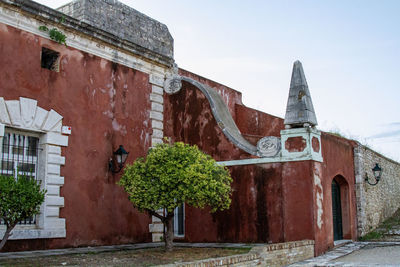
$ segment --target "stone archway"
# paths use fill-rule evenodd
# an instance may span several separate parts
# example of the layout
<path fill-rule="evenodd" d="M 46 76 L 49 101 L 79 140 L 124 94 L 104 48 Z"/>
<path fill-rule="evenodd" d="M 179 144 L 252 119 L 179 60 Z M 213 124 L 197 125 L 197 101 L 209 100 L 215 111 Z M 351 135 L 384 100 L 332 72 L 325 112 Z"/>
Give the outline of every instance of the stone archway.
<path fill-rule="evenodd" d="M 343 239 L 351 239 L 351 232 L 350 209 L 350 196 L 349 187 L 348 183 L 344 177 L 338 174 L 332 181 L 331 187 L 332 205 L 332 216 L 333 236 L 335 241 Z"/>

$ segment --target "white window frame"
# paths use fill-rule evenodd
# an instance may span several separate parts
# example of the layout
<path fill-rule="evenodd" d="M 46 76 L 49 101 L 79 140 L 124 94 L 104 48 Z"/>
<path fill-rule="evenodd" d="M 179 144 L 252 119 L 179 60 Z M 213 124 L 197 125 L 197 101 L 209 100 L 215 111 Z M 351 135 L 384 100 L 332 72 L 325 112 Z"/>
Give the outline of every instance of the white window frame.
<path fill-rule="evenodd" d="M 27 98 L 20 97 L 19 100 L 5 100 L 0 96 L 0 144 L 2 144 L 6 128 L 11 131 L 16 131 L 29 134 L 36 134 L 39 138 L 39 145 L 38 178 L 41 182 L 41 187 L 47 191 L 44 201 L 36 218 L 36 224 L 30 225 L 17 225 L 12 232 L 11 239 L 12 240 L 46 238 L 66 238 L 66 223 L 65 218 L 60 218 L 59 213 L 60 208 L 64 207 L 64 198 L 60 196 L 60 189 L 64 182 L 64 177 L 60 176 L 60 167 L 65 164 L 65 159 L 61 154 L 61 148 L 68 146 L 68 136 L 62 134 L 62 116 L 53 110 L 48 111 L 38 106 L 36 100 Z M 0 225 L 0 236 L 3 236 L 6 226 Z"/>
<path fill-rule="evenodd" d="M 36 133 L 32 132 L 27 132 L 23 131 L 15 130 L 11 128 L 5 127 L 5 131 L 4 135 L 8 135 L 9 134 L 11 138 L 8 140 L 7 147 L 8 151 L 4 151 L 4 136 L 0 145 L 0 160 L 1 168 L 3 168 L 4 161 L 12 162 L 13 169 L 1 170 L 1 174 L 6 175 L 12 176 L 16 179 L 18 175 L 25 175 L 29 173 L 29 177 L 34 177 L 35 180 L 41 183 L 40 177 L 38 171 L 38 165 L 40 164 L 39 155 L 39 142 L 37 144 L 36 155 L 29 155 L 27 149 L 29 146 L 28 137 L 35 137 L 39 141 L 40 135 Z M 34 163 L 35 167 L 35 171 L 20 171 L 18 164 L 20 163 L 26 163 L 30 164 Z M 13 141 L 16 134 L 19 137 L 23 136 L 24 139 L 22 147 L 20 143 L 15 144 Z M 36 215 L 35 218 L 34 223 L 22 223 L 17 225 L 22 225 L 26 227 L 35 225 L 37 221 Z M 16 146 L 24 148 L 21 156 L 20 152 L 16 153 L 13 151 L 16 147 Z"/>
<path fill-rule="evenodd" d="M 179 222 L 178 217 L 179 207 L 176 207 L 174 211 L 174 236 L 180 238 L 184 237 L 185 235 L 185 205 L 183 202 L 182 206 L 183 218 L 183 224 L 182 226 L 183 230 L 183 234 L 178 234 L 179 226 Z"/>

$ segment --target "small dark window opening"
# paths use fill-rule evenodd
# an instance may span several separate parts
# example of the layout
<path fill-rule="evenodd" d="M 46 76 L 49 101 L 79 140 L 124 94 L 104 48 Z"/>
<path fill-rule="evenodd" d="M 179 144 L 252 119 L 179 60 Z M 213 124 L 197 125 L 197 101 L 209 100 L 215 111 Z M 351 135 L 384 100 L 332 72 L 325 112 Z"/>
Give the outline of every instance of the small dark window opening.
<path fill-rule="evenodd" d="M 54 71 L 58 72 L 59 70 L 59 53 L 50 49 L 49 49 L 42 47 L 41 60 L 41 67 L 44 68 Z"/>

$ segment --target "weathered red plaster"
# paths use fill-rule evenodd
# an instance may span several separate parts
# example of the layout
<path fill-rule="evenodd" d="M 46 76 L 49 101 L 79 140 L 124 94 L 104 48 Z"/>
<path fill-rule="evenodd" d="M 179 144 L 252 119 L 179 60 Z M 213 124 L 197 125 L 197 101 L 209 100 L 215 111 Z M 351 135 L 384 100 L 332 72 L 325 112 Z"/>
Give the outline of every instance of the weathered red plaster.
<path fill-rule="evenodd" d="M 36 99 L 39 106 L 47 110 L 53 109 L 64 117 L 63 124 L 72 127 L 72 135 L 68 138 L 69 145 L 61 151 L 66 160 L 65 166 L 61 168 L 61 176 L 65 177 L 65 185 L 60 189 L 65 201 L 65 207 L 60 210 L 60 217 L 66 218 L 67 238 L 45 240 L 9 241 L 6 250 L 46 249 L 47 248 L 103 245 L 151 241 L 148 225 L 151 221 L 149 216 L 139 212 L 133 208 L 122 188 L 115 184 L 120 175 L 112 175 L 108 170 L 108 160 L 121 143 L 129 153 L 128 164 L 140 156 L 146 155 L 151 139 L 149 114 L 150 106 L 149 95 L 151 91 L 148 75 L 40 37 L 5 25 L 0 28 L 0 94 L 6 100 L 17 100 L 21 97 Z M 40 63 L 41 47 L 47 47 L 60 53 L 60 73 L 41 68 Z"/>
<path fill-rule="evenodd" d="M 285 145 L 285 149 L 290 152 L 303 152 L 306 147 L 307 146 L 306 141 L 303 137 L 299 136 L 297 137 L 291 137 L 286 140 Z"/>
<path fill-rule="evenodd" d="M 282 208 L 281 169 L 280 164 L 257 165 L 230 167 L 231 173 L 234 180 L 233 185 L 232 206 L 228 211 L 218 212 L 210 215 L 208 210 L 201 210 L 187 207 L 186 211 L 185 236 L 184 241 L 195 242 L 283 242 L 282 221 Z M 177 94 L 164 97 L 164 114 L 165 135 L 176 141 L 181 141 L 198 145 L 200 149 L 210 154 L 217 160 L 248 158 L 253 156 L 236 148 L 225 136 L 216 123 L 207 100 L 201 92 L 190 84 L 183 82 L 183 88 Z M 225 94 L 230 96 L 228 106 L 234 107 L 233 116 L 238 122 L 238 127 L 244 136 L 254 143 L 264 136 L 272 135 L 279 136 L 279 132 L 283 127 L 283 120 L 255 110 L 247 108 L 241 104 L 241 95 L 235 91 L 219 84 L 209 81 L 190 73 L 190 77 L 206 83 L 220 91 L 224 90 Z M 256 126 L 248 122 L 257 122 Z M 188 73 L 181 70 L 181 74 Z"/>
<path fill-rule="evenodd" d="M 320 149 L 320 143 L 318 139 L 319 138 L 313 137 L 312 138 L 312 147 L 314 152 L 319 153 Z"/>
<path fill-rule="evenodd" d="M 150 145 L 151 133 L 149 114 L 151 88 L 148 75 L 40 37 L 0 24 L 0 95 L 6 100 L 17 99 L 22 96 L 38 100 L 38 105 L 48 110 L 53 109 L 64 117 L 62 124 L 72 126 L 68 147 L 62 149 L 62 155 L 66 157 L 66 164 L 60 171 L 66 182 L 60 193 L 65 199 L 65 208 L 61 209 L 61 217 L 67 218 L 67 238 L 18 241 L 8 241 L 7 250 L 23 250 L 143 242 L 151 242 L 148 225 L 151 221 L 150 217 L 135 210 L 120 187 L 115 184 L 119 177 L 108 172 L 107 163 L 114 150 L 122 143 L 129 152 L 128 164 L 140 156 L 145 156 Z M 341 189 L 344 238 L 356 239 L 356 217 L 354 181 L 353 150 L 354 143 L 322 132 L 320 145 L 312 140 L 313 151 L 318 152 L 321 146 L 323 162 L 304 161 L 229 167 L 233 180 L 232 206 L 229 210 L 210 214 L 208 209 L 201 210 L 186 206 L 185 235 L 183 240 L 193 242 L 280 242 L 307 239 L 315 239 L 315 254 L 319 255 L 333 246 L 331 187 L 332 180 L 337 179 Z M 165 95 L 164 118 L 165 135 L 173 140 L 194 144 L 217 160 L 234 160 L 254 157 L 234 146 L 225 136 L 216 123 L 207 100 L 201 92 L 190 84 L 183 82 L 183 89 L 175 95 Z M 264 136 L 278 136 L 284 127 L 282 119 L 244 106 L 239 92 L 184 70 L 179 70 L 180 74 L 193 78 L 214 88 L 221 94 L 244 137 L 254 144 Z M 59 73 L 40 68 L 40 52 L 42 46 L 58 51 L 61 56 Z M 305 143 L 301 136 L 289 139 L 285 146 L 291 152 L 304 151 Z M 322 213 L 318 214 L 317 200 L 322 193 Z M 321 228 L 316 224 L 319 215 L 322 220 Z"/>
<path fill-rule="evenodd" d="M 355 194 L 354 160 L 353 150 L 355 145 L 354 142 L 322 132 L 321 136 L 322 154 L 324 161 L 321 165 L 321 178 L 325 196 L 323 203 L 324 211 L 323 222 L 323 226 L 322 230 L 318 231 L 316 235 L 315 251 L 316 255 L 323 253 L 328 249 L 333 247 L 333 229 L 331 184 L 333 179 L 337 180 L 340 186 L 342 206 L 342 221 L 344 238 L 355 240 L 357 239 L 356 206 Z"/>
<path fill-rule="evenodd" d="M 220 212 L 210 215 L 207 210 L 187 208 L 185 242 L 276 242 L 312 239 L 316 241 L 316 256 L 333 246 L 332 210 L 330 186 L 333 178 L 341 173 L 348 183 L 350 189 L 354 184 L 354 178 L 352 162 L 352 143 L 338 139 L 331 140 L 329 135 L 322 134 L 323 163 L 308 161 L 229 167 L 234 180 L 233 185 L 232 206 L 228 211 Z M 195 144 L 218 160 L 227 160 L 247 158 L 252 156 L 233 146 L 226 138 L 214 120 L 210 107 L 206 99 L 199 90 L 189 84 L 183 83 L 183 89 L 173 96 L 165 96 L 165 133 L 174 139 Z M 243 106 L 240 99 L 229 99 L 235 103 L 234 117 L 241 132 L 254 145 L 261 137 L 270 135 L 277 136 L 284 127 L 283 120 Z M 344 190 L 347 197 L 343 205 L 348 211 L 344 217 L 344 231 L 347 237 L 355 239 L 356 235 L 354 191 Z M 292 152 L 303 151 L 307 143 L 301 136 L 288 139 L 285 147 Z M 318 214 L 317 198 L 322 196 L 322 213 Z M 314 152 L 319 152 L 320 143 L 313 139 L 312 143 Z M 212 86 L 218 90 L 219 84 L 212 82 Z M 317 224 L 318 215 L 322 223 L 319 228 Z M 196 79 L 194 73 L 189 76 Z M 343 153 L 343 158 L 336 158 Z M 205 82 L 204 78 L 196 78 Z"/>

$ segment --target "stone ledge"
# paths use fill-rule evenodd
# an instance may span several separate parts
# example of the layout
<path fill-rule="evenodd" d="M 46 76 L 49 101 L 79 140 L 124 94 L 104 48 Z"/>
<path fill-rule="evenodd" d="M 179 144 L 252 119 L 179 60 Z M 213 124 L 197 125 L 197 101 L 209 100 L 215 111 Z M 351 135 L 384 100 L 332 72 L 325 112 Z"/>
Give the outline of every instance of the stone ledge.
<path fill-rule="evenodd" d="M 239 266 L 243 267 L 264 266 L 285 266 L 292 263 L 305 260 L 314 256 L 314 240 L 303 240 L 301 241 L 296 241 L 284 243 L 269 244 L 253 247 L 248 253 L 223 257 L 202 260 L 190 262 L 177 263 L 173 264 L 161 265 L 165 267 L 181 267 L 218 266 Z"/>
<path fill-rule="evenodd" d="M 312 240 L 304 240 L 300 241 L 295 241 L 283 243 L 279 243 L 266 245 L 262 247 L 253 248 L 256 250 L 260 250 L 261 249 L 264 251 L 273 251 L 285 249 L 290 249 L 305 246 L 313 245 L 316 243 Z"/>
<path fill-rule="evenodd" d="M 66 236 L 66 232 L 65 228 L 63 229 L 53 229 L 49 230 L 37 229 L 15 229 L 11 232 L 14 234 L 8 238 L 11 240 L 31 239 L 52 238 L 65 238 Z M 0 236 L 4 235 L 5 230 L 1 229 L 0 232 Z"/>

